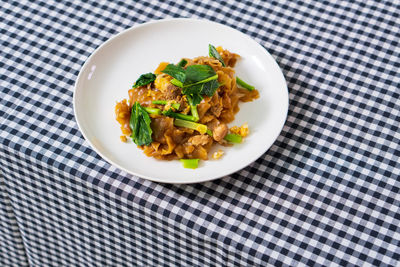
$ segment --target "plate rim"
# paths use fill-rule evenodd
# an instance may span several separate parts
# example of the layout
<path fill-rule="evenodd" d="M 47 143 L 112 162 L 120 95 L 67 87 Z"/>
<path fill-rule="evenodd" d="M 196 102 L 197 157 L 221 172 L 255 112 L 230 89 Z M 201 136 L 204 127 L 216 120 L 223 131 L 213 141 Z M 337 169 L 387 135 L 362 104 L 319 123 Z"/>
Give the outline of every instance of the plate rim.
<path fill-rule="evenodd" d="M 129 174 L 158 183 L 175 184 L 189 184 L 200 183 L 215 180 L 232 174 L 242 170 L 253 163 L 271 148 L 281 133 L 286 122 L 289 109 L 289 94 L 286 80 L 279 65 L 266 48 L 251 37 L 237 29 L 220 23 L 201 18 L 167 18 L 161 19 L 152 20 L 132 26 L 115 34 L 101 44 L 89 55 L 80 69 L 74 84 L 73 95 L 73 105 L 74 117 L 80 132 L 90 146 L 102 159 Z M 178 21 L 197 22 L 215 24 L 226 28 L 232 31 L 233 30 L 238 33 L 244 38 L 248 39 L 249 41 L 254 42 L 261 48 L 272 61 L 275 66 L 279 71 L 280 77 L 284 82 L 285 92 L 287 96 L 287 101 L 285 101 L 285 113 L 283 117 L 284 119 L 280 125 L 279 129 L 273 137 L 273 141 L 270 146 L 265 149 L 261 154 L 252 156 L 248 164 L 244 166 L 228 171 L 222 175 L 218 175 L 201 179 L 187 181 L 168 181 L 170 180 L 156 178 L 129 170 L 105 156 L 89 139 L 83 129 L 82 123 L 77 114 L 77 106 L 76 102 L 77 100 L 76 93 L 84 72 L 91 61 L 100 50 L 118 37 L 136 29 L 148 26 L 153 24 L 169 22 L 172 21 Z"/>

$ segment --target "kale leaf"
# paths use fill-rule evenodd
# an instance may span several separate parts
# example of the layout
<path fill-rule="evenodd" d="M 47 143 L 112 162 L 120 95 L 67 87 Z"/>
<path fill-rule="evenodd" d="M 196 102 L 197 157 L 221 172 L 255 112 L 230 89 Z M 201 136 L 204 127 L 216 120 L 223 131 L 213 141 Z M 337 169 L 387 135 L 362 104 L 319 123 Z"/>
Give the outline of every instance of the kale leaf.
<path fill-rule="evenodd" d="M 168 64 L 162 72 L 171 76 L 176 79 L 182 83 L 186 82 L 185 81 L 186 76 L 185 69 L 182 68 L 182 67 L 174 65 L 175 64 Z"/>
<path fill-rule="evenodd" d="M 179 63 L 176 65 L 179 67 L 183 67 L 181 68 L 186 67 L 184 66 L 188 63 L 187 60 L 183 59 L 181 59 Z"/>
<path fill-rule="evenodd" d="M 133 86 L 133 88 L 135 88 L 146 85 L 152 82 L 156 79 L 156 75 L 152 73 L 145 73 L 147 74 L 142 74 L 137 80 Z"/>
<path fill-rule="evenodd" d="M 132 133 L 131 137 L 134 143 L 140 146 L 143 145 L 149 145 L 152 141 L 152 130 L 150 126 L 151 120 L 148 114 L 144 108 L 137 102 L 136 101 L 134 105 L 133 105 L 129 124 L 132 131 Z"/>
<path fill-rule="evenodd" d="M 214 58 L 220 61 L 222 65 L 223 66 L 225 67 L 226 65 L 224 61 L 221 56 L 213 45 L 209 44 L 209 56 Z"/>
<path fill-rule="evenodd" d="M 186 68 L 186 77 L 184 83 L 184 87 L 192 85 L 196 83 L 199 83 L 209 78 L 213 77 L 217 74 L 216 73 L 212 67 L 208 65 L 191 65 Z"/>

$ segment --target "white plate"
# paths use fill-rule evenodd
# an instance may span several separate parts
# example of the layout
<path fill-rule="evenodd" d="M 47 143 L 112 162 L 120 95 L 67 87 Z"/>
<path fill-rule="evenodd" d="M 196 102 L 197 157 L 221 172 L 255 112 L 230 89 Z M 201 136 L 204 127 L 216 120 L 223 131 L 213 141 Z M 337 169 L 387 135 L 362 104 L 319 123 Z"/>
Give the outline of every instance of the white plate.
<path fill-rule="evenodd" d="M 228 175 L 241 169 L 253 162 L 269 149 L 278 136 L 286 119 L 288 108 L 288 91 L 284 77 L 279 67 L 273 58 L 262 46 L 246 35 L 229 27 L 209 21 L 190 19 L 165 19 L 135 26 L 118 34 L 104 43 L 93 53 L 82 67 L 75 86 L 74 99 L 74 109 L 76 120 L 83 135 L 97 153 L 110 163 L 129 173 L 158 182 L 173 183 L 193 183 L 207 181 Z M 163 161 L 148 157 L 132 142 L 124 143 L 120 141 L 120 128 L 114 117 L 114 107 L 116 102 L 128 97 L 128 91 L 140 74 L 154 71 L 161 61 L 177 62 L 183 57 L 208 56 L 208 44 L 223 47 L 242 56 L 236 65 L 236 74 L 259 90 L 260 98 L 252 102 L 240 104 L 240 109 L 231 125 L 241 125 L 248 121 L 250 134 L 243 143 L 229 148 L 222 148 L 225 153 L 219 160 L 200 161 L 199 169 L 184 169 L 179 161 Z"/>

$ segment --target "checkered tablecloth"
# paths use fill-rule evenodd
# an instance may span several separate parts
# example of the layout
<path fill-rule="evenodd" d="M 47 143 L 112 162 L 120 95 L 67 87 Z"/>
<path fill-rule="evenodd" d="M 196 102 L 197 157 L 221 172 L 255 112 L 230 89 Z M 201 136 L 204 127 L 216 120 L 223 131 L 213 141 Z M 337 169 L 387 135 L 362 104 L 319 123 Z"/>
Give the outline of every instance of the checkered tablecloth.
<path fill-rule="evenodd" d="M 0 56 L 0 266 L 221 266 L 316 265 L 400 265 L 400 11 L 400 1 L 335 0 L 331 1 L 177 1 L 2 1 L 0 7 L 1 50 Z M 109 164 L 93 151 L 78 130 L 72 107 L 73 86 L 81 67 L 90 54 L 108 38 L 132 26 L 149 21 L 169 17 L 186 17 L 207 19 L 233 27 L 252 37 L 269 51 L 279 64 L 287 80 L 290 101 L 288 117 L 282 132 L 272 147 L 254 163 L 237 173 L 211 182 L 189 185 L 170 185 L 154 183 L 128 174 Z"/>

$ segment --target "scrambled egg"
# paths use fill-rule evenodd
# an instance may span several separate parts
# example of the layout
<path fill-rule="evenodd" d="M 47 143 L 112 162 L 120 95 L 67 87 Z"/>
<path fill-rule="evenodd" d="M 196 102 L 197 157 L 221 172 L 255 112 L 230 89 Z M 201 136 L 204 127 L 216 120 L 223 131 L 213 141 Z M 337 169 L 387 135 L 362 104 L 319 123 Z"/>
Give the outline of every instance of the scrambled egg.
<path fill-rule="evenodd" d="M 245 123 L 240 127 L 236 126 L 234 126 L 230 128 L 231 133 L 237 134 L 243 137 L 245 137 L 249 134 L 249 130 L 248 125 L 249 124 Z"/>

